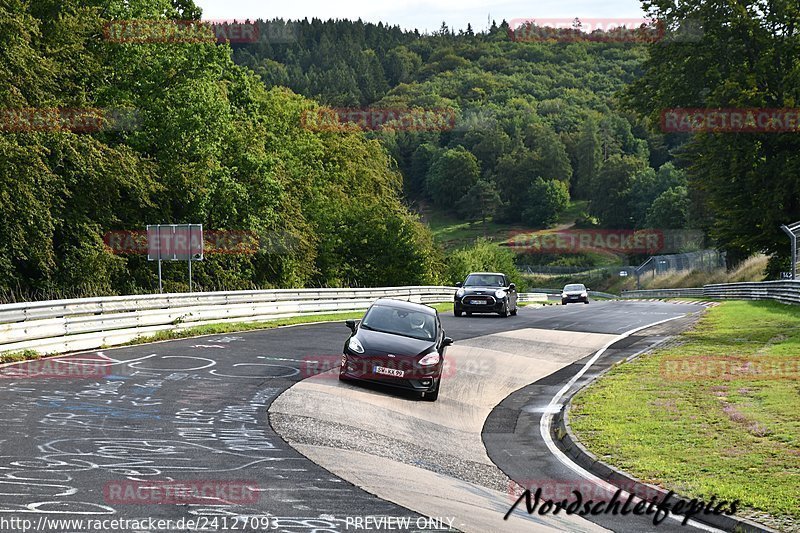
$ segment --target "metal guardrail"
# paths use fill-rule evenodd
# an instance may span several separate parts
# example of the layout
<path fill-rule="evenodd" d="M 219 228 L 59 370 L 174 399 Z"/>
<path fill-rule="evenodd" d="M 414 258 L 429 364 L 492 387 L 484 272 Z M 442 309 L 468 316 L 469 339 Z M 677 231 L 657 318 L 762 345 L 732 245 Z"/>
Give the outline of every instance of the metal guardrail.
<path fill-rule="evenodd" d="M 588 293 L 590 297 L 597 297 L 609 299 L 617 299 L 620 297 L 617 295 L 603 292 L 595 291 L 589 291 Z"/>
<path fill-rule="evenodd" d="M 721 299 L 760 300 L 773 300 L 793 304 L 800 304 L 800 281 L 770 281 L 768 282 L 748 282 L 707 285 L 701 288 L 669 289 L 623 291 L 622 298 L 660 298 L 691 297 Z"/>
<path fill-rule="evenodd" d="M 59 353 L 117 345 L 162 331 L 183 329 L 213 323 L 260 321 L 296 316 L 364 310 L 376 299 L 384 297 L 397 298 L 420 303 L 450 302 L 457 288 L 437 286 L 433 287 L 407 287 L 364 289 L 319 289 L 251 291 L 108 297 L 23 303 L 0 305 L 0 353 L 33 350 L 40 353 Z M 717 284 L 702 288 L 631 291 L 623 292 L 622 298 L 650 298 L 697 297 L 758 300 L 770 299 L 787 303 L 800 304 L 800 281 L 776 281 L 772 282 Z M 560 294 L 557 289 L 534 289 L 533 293 L 520 293 L 521 301 L 543 301 L 547 296 Z M 589 296 L 616 297 L 610 294 L 591 291 Z"/>
<path fill-rule="evenodd" d="M 719 299 L 764 300 L 768 299 L 793 304 L 800 304 L 800 281 L 771 281 L 769 282 L 751 282 L 705 285 L 703 292 L 705 297 Z"/>
<path fill-rule="evenodd" d="M 555 275 L 561 275 L 584 274 L 595 272 L 599 272 L 607 270 L 618 270 L 626 268 L 624 267 L 611 266 L 609 267 L 587 266 L 569 266 L 547 265 L 517 265 L 517 269 L 524 274 Z"/>
<path fill-rule="evenodd" d="M 23 303 L 0 305 L 0 353 L 33 350 L 43 354 L 87 350 L 122 344 L 143 336 L 150 336 L 161 331 L 177 330 L 213 323 L 258 321 L 331 312 L 364 310 L 376 299 L 386 297 L 424 303 L 451 302 L 456 288 L 440 286 L 426 287 L 407 287 L 362 289 L 306 289 L 122 296 Z"/>
<path fill-rule="evenodd" d="M 557 295 L 559 300 L 562 293 L 562 289 L 554 289 L 538 288 L 530 289 L 536 293 L 543 293 L 549 295 Z M 620 297 L 618 295 L 597 291 L 593 291 L 589 290 L 588 293 L 590 297 L 597 297 L 611 299 L 617 299 Z"/>
<path fill-rule="evenodd" d="M 666 289 L 644 290 L 622 291 L 622 298 L 633 298 L 637 299 L 642 298 L 668 298 L 691 297 L 696 297 L 700 298 L 704 297 L 704 288 L 680 288 L 678 289 Z"/>
<path fill-rule="evenodd" d="M 544 293 L 518 293 L 518 302 L 524 302 L 522 303 L 531 302 L 545 302 L 549 299 L 547 297 L 548 295 Z"/>

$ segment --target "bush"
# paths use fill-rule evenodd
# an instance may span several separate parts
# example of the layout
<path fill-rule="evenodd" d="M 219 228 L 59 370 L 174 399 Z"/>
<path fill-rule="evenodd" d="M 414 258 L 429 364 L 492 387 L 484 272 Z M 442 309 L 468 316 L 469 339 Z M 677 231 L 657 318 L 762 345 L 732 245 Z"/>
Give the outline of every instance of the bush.
<path fill-rule="evenodd" d="M 454 284 L 459 281 L 463 281 L 469 273 L 482 271 L 501 272 L 507 275 L 512 282 L 516 284 L 518 292 L 523 292 L 527 286 L 516 267 L 514 261 L 514 254 L 511 250 L 501 247 L 486 239 L 478 239 L 471 247 L 458 250 L 450 254 L 446 259 L 445 282 Z"/>
<path fill-rule="evenodd" d="M 569 188 L 567 183 L 556 180 L 546 180 L 538 178 L 531 184 L 527 195 L 528 199 L 522 213 L 523 222 L 536 227 L 546 227 L 557 221 L 559 214 L 569 206 Z"/>
<path fill-rule="evenodd" d="M 474 155 L 460 147 L 448 150 L 439 156 L 430 168 L 426 181 L 426 187 L 428 195 L 437 206 L 445 208 L 452 208 L 455 201 L 463 197 L 477 183 L 480 176 L 480 171 L 478 162 Z"/>

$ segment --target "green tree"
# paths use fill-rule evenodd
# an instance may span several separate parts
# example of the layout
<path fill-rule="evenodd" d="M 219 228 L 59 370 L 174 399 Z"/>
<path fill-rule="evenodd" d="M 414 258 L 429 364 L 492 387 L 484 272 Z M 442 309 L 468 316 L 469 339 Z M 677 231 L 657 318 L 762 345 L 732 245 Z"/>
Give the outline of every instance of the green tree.
<path fill-rule="evenodd" d="M 510 278 L 511 282 L 516 283 L 518 292 L 525 292 L 526 284 L 514 262 L 515 256 L 511 250 L 503 247 L 485 238 L 480 238 L 472 246 L 458 250 L 448 256 L 444 279 L 449 283 L 453 283 L 464 280 L 469 273 L 482 271 L 499 272 L 505 273 Z"/>
<path fill-rule="evenodd" d="M 665 163 L 657 172 L 648 167 L 634 175 L 631 186 L 629 209 L 637 227 L 641 227 L 645 225 L 648 211 L 658 197 L 667 190 L 671 188 L 687 187 L 688 183 L 686 173 L 682 170 L 678 169 L 671 163 Z"/>
<path fill-rule="evenodd" d="M 629 209 L 631 188 L 634 176 L 646 167 L 642 160 L 632 156 L 614 155 L 603 163 L 601 169 L 592 185 L 592 194 L 589 206 L 590 214 L 597 217 L 604 227 L 616 229 L 630 228 L 634 225 L 633 214 Z"/>
<path fill-rule="evenodd" d="M 386 72 L 390 85 L 395 86 L 404 83 L 411 83 L 422 65 L 422 58 L 402 45 L 389 51 L 386 56 Z"/>
<path fill-rule="evenodd" d="M 388 89 L 388 85 L 383 68 L 377 55 L 373 50 L 365 50 L 361 52 L 358 68 L 358 82 L 359 88 L 363 96 L 362 104 L 367 105 L 375 102 L 382 98 Z"/>
<path fill-rule="evenodd" d="M 545 227 L 556 222 L 560 213 L 564 211 L 569 205 L 570 198 L 568 184 L 558 180 L 545 180 L 538 177 L 531 185 L 526 194 L 527 201 L 522 213 L 522 219 L 526 224 L 536 227 Z"/>
<path fill-rule="evenodd" d="M 76 0 L 44 0 L 35 3 L 15 2 L 0 5 L 0 32 L 7 40 L 1 69 L 0 102 L 4 107 L 137 109 L 137 121 L 126 127 L 81 133 L 75 131 L 9 132 L 0 136 L 0 298 L 73 296 L 149 291 L 155 285 L 155 271 L 142 256 L 113 254 L 102 239 L 111 230 L 140 230 L 148 222 L 200 222 L 209 230 L 243 232 L 258 241 L 250 253 L 211 254 L 194 269 L 199 287 L 222 289 L 338 284 L 436 283 L 442 266 L 429 231 L 402 204 L 400 176 L 382 144 L 360 132 L 331 133 L 306 130 L 301 117 L 317 110 L 315 103 L 284 88 L 265 89 L 263 81 L 250 69 L 233 64 L 231 46 L 208 43 L 139 44 L 99 43 L 107 18 L 167 20 L 199 18 L 200 11 L 191 1 L 145 0 L 111 3 L 101 10 Z M 333 90 L 347 102 L 359 102 L 351 64 L 342 69 L 311 72 L 310 85 Z M 294 80 L 298 67 L 250 54 L 239 55 L 256 69 L 263 65 Z M 186 290 L 185 269 L 168 263 L 165 269 L 166 290 Z M 377 53 L 352 54 L 353 64 L 375 69 Z M 260 47 L 264 54 L 294 54 L 288 47 Z M 302 49 L 297 61 L 314 59 Z M 340 87 L 332 77 L 341 76 L 347 79 Z"/>
<path fill-rule="evenodd" d="M 581 129 L 580 136 L 577 142 L 575 176 L 575 194 L 577 198 L 588 199 L 591 189 L 591 184 L 593 179 L 599 171 L 603 156 L 599 136 L 599 129 L 596 121 L 592 119 L 587 119 L 584 123 Z"/>
<path fill-rule="evenodd" d="M 526 129 L 524 136 L 525 146 L 531 150 L 538 163 L 538 169 L 536 175 L 569 183 L 573 172 L 564 144 L 549 125 L 536 123 L 531 123 Z"/>
<path fill-rule="evenodd" d="M 800 19 L 796 2 L 778 1 L 761 4 L 743 2 L 731 3 L 721 0 L 688 0 L 677 6 L 672 1 L 658 0 L 647 4 L 649 13 L 672 31 L 689 19 L 702 29 L 702 34 L 680 35 L 651 46 L 642 77 L 634 82 L 627 92 L 627 102 L 655 125 L 660 123 L 662 110 L 681 107 L 699 108 L 781 108 L 795 106 L 800 99 L 800 87 L 794 79 L 800 62 L 800 42 L 796 37 Z M 795 133 L 755 133 L 739 134 L 712 132 L 693 135 L 685 152 L 693 190 L 703 201 L 710 215 L 708 231 L 728 253 L 729 262 L 736 262 L 755 252 L 776 254 L 775 268 L 789 253 L 788 241 L 779 229 L 780 224 L 800 219 L 800 140 Z"/>
<path fill-rule="evenodd" d="M 461 146 L 446 151 L 437 158 L 431 167 L 426 180 L 426 188 L 430 197 L 437 206 L 450 209 L 454 208 L 454 203 L 465 195 L 476 183 L 480 176 L 480 171 L 477 158 Z"/>
<path fill-rule="evenodd" d="M 499 126 L 491 129 L 470 131 L 465 135 L 465 142 L 472 153 L 476 156 L 479 161 L 484 173 L 490 175 L 494 172 L 498 159 L 509 151 L 512 145 L 510 137 Z"/>
<path fill-rule="evenodd" d="M 434 161 L 441 155 L 442 150 L 432 143 L 424 143 L 419 145 L 412 155 L 410 171 L 406 175 L 405 181 L 409 195 L 413 197 L 421 195 L 425 190 L 426 178 Z"/>
<path fill-rule="evenodd" d="M 536 155 L 523 146 L 518 146 L 514 151 L 501 157 L 496 167 L 495 178 L 503 204 L 503 208 L 500 214 L 503 221 L 517 222 L 521 220 L 521 214 L 525 206 L 526 198 L 525 194 L 534 180 L 539 174 L 540 169 Z"/>
<path fill-rule="evenodd" d="M 682 186 L 670 188 L 659 195 L 648 210 L 646 222 L 647 226 L 651 228 L 672 229 L 683 229 L 687 227 L 688 222 L 690 202 L 687 188 Z"/>
<path fill-rule="evenodd" d="M 481 220 L 485 225 L 487 217 L 492 217 L 497 211 L 501 203 L 500 196 L 494 183 L 480 178 L 457 203 L 456 208 L 461 217 L 467 220 Z"/>

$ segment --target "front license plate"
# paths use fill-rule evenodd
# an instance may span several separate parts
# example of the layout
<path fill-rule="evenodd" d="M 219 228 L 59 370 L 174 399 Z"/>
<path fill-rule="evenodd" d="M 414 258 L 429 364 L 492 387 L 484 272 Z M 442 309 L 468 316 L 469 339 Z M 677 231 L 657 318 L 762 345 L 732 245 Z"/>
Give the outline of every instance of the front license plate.
<path fill-rule="evenodd" d="M 375 373 L 389 376 L 394 377 L 404 377 L 404 371 L 400 370 L 387 368 L 379 366 L 375 366 Z"/>
<path fill-rule="evenodd" d="M 482 300 L 471 300 L 470 299 L 469 304 L 474 305 L 485 305 L 489 302 Z"/>

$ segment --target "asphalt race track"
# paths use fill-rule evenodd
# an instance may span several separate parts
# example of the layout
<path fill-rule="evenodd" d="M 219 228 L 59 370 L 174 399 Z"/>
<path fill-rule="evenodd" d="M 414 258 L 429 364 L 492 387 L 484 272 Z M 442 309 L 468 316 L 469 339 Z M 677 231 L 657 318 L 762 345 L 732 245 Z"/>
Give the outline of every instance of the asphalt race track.
<path fill-rule="evenodd" d="M 595 351 L 625 331 L 704 310 L 700 305 L 651 302 L 595 302 L 591 304 L 521 309 L 518 317 L 443 317 L 444 328 L 457 343 L 448 350 L 449 369 L 438 402 L 432 403 L 369 387 L 340 384 L 333 371 L 318 373 L 337 361 L 349 330 L 341 323 L 319 324 L 167 342 L 69 356 L 59 365 L 93 370 L 77 377 L 23 376 L 25 364 L 3 368 L 0 392 L 0 519 L 28 519 L 41 531 L 89 531 L 85 524 L 57 524 L 52 520 L 171 519 L 170 527 L 139 527 L 143 531 L 228 530 L 306 532 L 399 530 L 430 531 L 453 529 L 465 531 L 687 531 L 696 529 L 669 520 L 654 528 L 648 516 L 622 521 L 619 517 L 529 516 L 519 507 L 508 522 L 502 519 L 512 502 L 515 484 L 547 483 L 558 486 L 582 481 L 579 475 L 552 456 L 538 432 L 538 419 L 549 401 Z M 665 325 L 650 332 L 641 332 L 597 362 L 598 369 L 664 338 L 672 331 Z M 216 486 L 216 491 L 195 491 L 191 498 L 165 494 L 165 485 Z M 194 519 L 194 528 L 177 522 Z"/>

